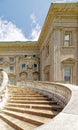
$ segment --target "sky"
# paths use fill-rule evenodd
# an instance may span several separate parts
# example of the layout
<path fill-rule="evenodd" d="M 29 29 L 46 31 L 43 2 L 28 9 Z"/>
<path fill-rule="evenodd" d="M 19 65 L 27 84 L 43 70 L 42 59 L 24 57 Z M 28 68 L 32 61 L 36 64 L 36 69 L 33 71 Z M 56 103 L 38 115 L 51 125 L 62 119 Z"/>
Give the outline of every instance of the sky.
<path fill-rule="evenodd" d="M 38 40 L 39 36 L 40 33 L 46 17 L 51 4 L 51 3 L 56 2 L 77 2 L 77 0 L 52 0 L 54 1 L 50 0 L 0 0 L 0 41 L 34 41 Z"/>

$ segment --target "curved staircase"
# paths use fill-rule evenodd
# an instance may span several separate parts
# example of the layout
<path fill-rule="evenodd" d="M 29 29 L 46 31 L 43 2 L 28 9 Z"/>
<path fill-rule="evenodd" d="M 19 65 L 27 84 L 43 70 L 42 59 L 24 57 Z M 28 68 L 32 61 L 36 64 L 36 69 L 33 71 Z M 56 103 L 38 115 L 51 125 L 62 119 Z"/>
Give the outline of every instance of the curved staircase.
<path fill-rule="evenodd" d="M 1 109 L 0 116 L 0 129 L 5 130 L 32 130 L 37 127 L 45 123 L 58 114 L 62 109 L 62 108 L 57 102 L 50 98 L 50 99 L 46 96 L 44 96 L 40 94 L 39 93 L 34 91 L 31 89 L 23 87 L 9 86 L 7 87 L 8 93 L 8 99 L 6 104 L 2 110 Z"/>

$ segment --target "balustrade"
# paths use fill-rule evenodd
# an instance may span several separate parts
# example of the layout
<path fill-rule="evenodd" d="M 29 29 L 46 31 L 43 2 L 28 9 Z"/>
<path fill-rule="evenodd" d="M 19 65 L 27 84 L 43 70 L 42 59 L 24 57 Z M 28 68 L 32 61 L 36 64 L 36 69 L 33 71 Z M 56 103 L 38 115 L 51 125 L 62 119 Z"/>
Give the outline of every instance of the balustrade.
<path fill-rule="evenodd" d="M 6 90 L 7 92 L 6 88 L 8 83 L 8 78 L 7 73 L 2 70 L 4 69 L 0 69 L 1 76 L 2 76 L 1 80 L 0 91 L 0 109 L 3 107 L 7 99 L 7 93 Z"/>

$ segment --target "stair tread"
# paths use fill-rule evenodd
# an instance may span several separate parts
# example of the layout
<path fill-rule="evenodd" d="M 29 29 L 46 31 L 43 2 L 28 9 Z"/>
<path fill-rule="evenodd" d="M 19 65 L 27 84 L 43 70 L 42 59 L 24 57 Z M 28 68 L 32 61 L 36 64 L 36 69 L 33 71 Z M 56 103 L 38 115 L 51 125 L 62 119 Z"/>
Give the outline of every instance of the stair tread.
<path fill-rule="evenodd" d="M 38 116 L 25 113 L 18 112 L 6 110 L 1 110 L 5 113 L 8 113 L 13 114 L 17 116 L 21 116 L 23 119 L 23 117 L 27 119 L 27 118 L 30 119 L 38 121 L 43 123 L 43 124 L 47 122 L 49 119 L 50 121 L 50 119 L 46 117 L 42 117 Z"/>
<path fill-rule="evenodd" d="M 9 97 L 43 97 L 45 96 L 39 95 L 30 95 L 24 94 L 26 95 L 12 95 Z"/>
<path fill-rule="evenodd" d="M 11 129 L 10 127 L 13 127 L 13 125 L 13 123 L 14 125 L 15 123 L 14 130 L 27 130 L 32 130 L 36 127 L 45 123 L 46 123 L 55 116 L 62 110 L 62 107 L 59 105 L 56 104 L 58 103 L 51 98 L 48 98 L 48 97 L 41 94 L 37 92 L 36 92 L 32 89 L 31 89 L 24 87 L 17 87 L 11 86 L 13 87 L 8 87 L 8 99 L 6 104 L 4 108 L 1 112 L 1 113 L 0 117 L 2 116 L 4 117 L 0 119 L 1 122 L 1 120 L 5 123 L 7 124 L 7 129 L 6 128 L 6 127 L 1 128 L 1 129 L 5 128 L 4 129 L 9 130 L 13 130 L 13 129 L 13 128 Z M 9 126 L 11 122 L 12 124 L 11 126 L 10 126 Z M 0 125 L 3 126 L 3 124 Z M 5 121 L 4 119 L 5 117 Z M 8 123 L 7 121 L 8 119 Z M 6 126 L 5 124 L 4 126 Z M 17 128 L 18 125 L 18 129 Z M 20 127 L 22 128 L 19 128 Z"/>
<path fill-rule="evenodd" d="M 23 107 L 28 105 L 31 106 L 29 105 L 33 106 L 37 106 L 44 107 L 48 107 L 53 108 L 51 107 L 53 106 L 48 104 L 44 105 L 46 104 L 32 104 L 30 101 L 30 104 L 27 104 L 23 103 L 25 104 L 19 103 L 20 104 L 14 103 L 7 103 L 7 105 L 11 105 L 14 106 L 12 105 L 17 106 L 21 106 L 22 104 Z M 54 107 L 55 106 L 57 105 L 53 105 Z M 59 106 L 58 105 L 58 107 L 59 107 Z"/>
<path fill-rule="evenodd" d="M 8 103 L 14 103 L 21 104 L 19 103 L 24 104 L 28 104 L 26 105 L 31 104 L 33 104 L 38 105 L 36 104 L 40 104 L 44 105 L 42 104 L 46 105 L 55 104 L 57 102 L 50 101 L 38 100 L 8 100 L 7 104 Z"/>
<path fill-rule="evenodd" d="M 5 118 L 9 121 L 17 125 L 24 130 L 31 130 L 29 129 L 34 130 L 32 129 L 36 127 L 36 126 L 31 124 L 18 119 L 10 116 L 3 113 L 0 115 Z M 14 130 L 14 129 L 13 128 L 13 130 Z"/>
<path fill-rule="evenodd" d="M 24 100 L 47 100 L 47 98 L 41 97 L 31 97 L 33 98 L 29 97 L 13 97 L 8 99 L 12 100 L 10 99 L 17 100 L 21 100 L 19 99 Z"/>
<path fill-rule="evenodd" d="M 10 126 L 6 123 L 6 122 L 1 119 L 0 120 L 0 130 L 15 130 Z"/>
<path fill-rule="evenodd" d="M 34 109 L 38 109 L 47 110 L 56 111 L 60 111 L 64 108 L 62 106 L 58 105 L 53 105 L 45 104 L 47 105 L 43 104 L 34 104 L 30 103 L 28 104 L 22 103 L 24 104 L 20 103 L 7 103 L 6 107 L 10 106 L 8 107 L 14 107 L 19 108 L 17 107 L 22 108 L 31 108 L 32 107 Z"/>
<path fill-rule="evenodd" d="M 53 115 L 54 113 L 50 110 L 43 110 L 39 109 L 41 110 L 37 109 L 33 109 L 30 105 L 30 108 L 22 108 L 16 107 L 18 108 L 14 107 L 10 107 L 9 106 L 5 107 L 6 110 L 6 108 L 13 109 L 25 111 L 28 111 L 38 113 L 44 113 Z M 57 112 L 56 111 L 56 113 L 57 113 Z"/>
<path fill-rule="evenodd" d="M 34 100 L 34 102 L 43 102 L 41 103 L 45 102 L 50 103 L 48 102 L 52 103 L 53 102 L 54 103 L 56 101 L 52 101 L 42 100 Z M 23 102 L 27 101 L 25 102 L 33 102 L 32 98 L 31 100 L 19 100 L 19 101 Z M 14 100 L 10 99 L 12 100 L 8 100 L 8 103 L 10 101 L 14 101 L 18 102 L 18 100 Z"/>

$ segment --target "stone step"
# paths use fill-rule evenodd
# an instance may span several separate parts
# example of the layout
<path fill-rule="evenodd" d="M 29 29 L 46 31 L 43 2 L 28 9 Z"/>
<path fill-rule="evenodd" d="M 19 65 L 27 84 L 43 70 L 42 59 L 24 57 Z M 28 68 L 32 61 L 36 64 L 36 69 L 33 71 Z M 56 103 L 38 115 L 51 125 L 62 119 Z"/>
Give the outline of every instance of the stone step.
<path fill-rule="evenodd" d="M 8 97 L 16 97 L 14 98 L 21 97 L 19 98 L 24 97 L 47 97 L 45 96 L 36 94 L 28 95 L 30 94 L 26 95 L 28 94 L 22 95 L 23 94 L 19 95 L 18 94 L 16 95 L 11 95 Z"/>
<path fill-rule="evenodd" d="M 9 100 L 47 100 L 47 98 L 43 97 L 11 97 L 13 98 L 9 98 Z"/>
<path fill-rule="evenodd" d="M 47 122 L 48 121 L 52 118 L 56 116 L 62 109 L 62 107 L 61 106 L 57 104 L 58 103 L 51 98 L 46 97 L 48 96 L 42 96 L 44 95 L 37 93 L 39 92 L 36 92 L 31 89 L 21 87 L 17 87 L 11 88 L 13 87 L 9 88 L 11 87 L 8 88 L 9 97 L 6 105 L 2 111 L 1 115 L 0 115 L 3 120 L 12 127 L 15 129 L 13 130 L 31 130 L 38 126 L 39 126 Z"/>
<path fill-rule="evenodd" d="M 28 92 L 25 88 L 24 90 L 18 90 L 20 89 L 16 90 L 8 90 L 8 92 L 16 94 L 16 93 L 23 94 L 24 92 L 24 94 L 28 93 L 26 94 L 31 93 L 29 94 L 35 93 L 33 94 L 37 93 L 37 92 L 29 90 Z"/>
<path fill-rule="evenodd" d="M 15 91 L 11 90 L 11 91 L 8 90 L 9 93 L 15 96 L 20 95 L 43 95 L 41 94 L 40 94 L 37 92 L 29 90 L 30 91 L 26 91 L 26 90 L 25 88 L 23 92 L 22 89 L 20 92 L 19 90 Z M 19 87 L 19 89 L 20 89 L 20 88 Z"/>
<path fill-rule="evenodd" d="M 5 129 L 6 130 L 12 130 L 11 129 L 12 128 L 12 129 L 13 130 L 33 130 L 36 126 L 26 122 L 13 117 L 3 113 L 1 113 L 0 118 L 7 123 L 7 124 L 10 128 L 6 129 L 7 128 L 5 127 L 3 126 L 1 130 L 4 130 L 4 127 Z M 0 125 L 1 127 L 2 122 L 2 120 Z"/>
<path fill-rule="evenodd" d="M 18 108 L 14 107 L 11 107 L 8 106 L 4 108 L 10 111 L 13 111 L 18 112 L 25 113 L 33 115 L 42 116 L 43 117 L 52 118 L 57 115 L 57 112 L 54 112 L 53 114 L 53 112 L 49 110 L 45 110 L 33 109 L 32 107 L 30 108 L 22 108 L 16 107 Z"/>
<path fill-rule="evenodd" d="M 5 106 L 9 106 L 23 108 L 29 108 L 33 107 L 31 108 L 36 109 L 49 110 L 55 110 L 59 111 L 60 109 L 60 112 L 63 108 L 59 105 L 51 105 L 45 104 L 47 105 L 43 104 L 33 104 L 29 103 L 31 104 L 27 104 L 15 103 L 6 103 L 8 104 Z"/>
<path fill-rule="evenodd" d="M 23 87 L 19 87 L 15 86 L 17 87 L 8 87 L 10 91 L 11 90 L 15 90 L 13 91 L 17 90 L 21 91 L 19 90 L 25 91 L 23 90 L 29 91 L 33 91 L 33 89 L 31 88 Z"/>
<path fill-rule="evenodd" d="M 6 107 L 7 106 L 12 106 L 22 108 L 22 107 L 25 108 L 30 108 L 32 105 L 32 108 L 37 109 L 50 110 L 52 110 L 52 106 L 47 104 L 46 105 L 44 104 L 33 104 L 29 103 L 31 104 L 27 104 L 15 103 L 7 103 Z"/>
<path fill-rule="evenodd" d="M 31 104 L 29 103 L 34 104 L 57 104 L 56 101 L 48 101 L 44 100 L 46 101 L 42 100 L 8 100 L 8 103 L 16 103 L 27 104 Z"/>
<path fill-rule="evenodd" d="M 59 112 L 62 111 L 63 107 L 62 107 L 59 105 L 53 105 L 49 106 L 45 105 L 47 106 L 41 105 L 43 106 L 35 105 L 31 107 L 35 109 L 50 110 Z"/>
<path fill-rule="evenodd" d="M 9 92 L 16 95 L 17 93 L 20 94 L 39 94 L 37 92 L 33 91 L 29 91 L 23 90 L 25 91 L 20 90 L 19 92 L 19 90 L 15 91 L 11 90 L 13 91 L 9 91 L 8 89 L 8 93 Z"/>
<path fill-rule="evenodd" d="M 1 113 L 0 115 L 0 130 L 15 130 L 10 126 L 6 123 L 6 122 L 1 119 Z"/>
<path fill-rule="evenodd" d="M 50 120 L 50 119 L 46 117 L 47 118 L 38 116 L 25 113 L 17 112 L 6 110 L 2 110 L 2 112 L 8 115 L 21 120 L 32 124 L 35 125 L 39 126 L 45 123 Z"/>
<path fill-rule="evenodd" d="M 41 96 L 40 94 L 20 94 L 18 93 L 18 94 L 12 94 L 11 96 L 17 97 L 18 96 L 21 97 L 21 96 L 28 96 L 29 97 L 29 96 Z M 43 96 L 43 95 L 42 96 Z"/>
<path fill-rule="evenodd" d="M 47 97 L 39 94 L 20 94 L 16 93 L 18 94 L 9 94 L 9 97 Z"/>
<path fill-rule="evenodd" d="M 19 87 L 15 89 L 14 88 L 10 88 L 9 87 L 8 92 L 11 92 L 14 93 L 12 92 L 17 93 L 25 93 L 29 92 L 30 93 L 39 93 L 37 92 L 36 92 L 31 89 L 28 90 L 27 88 L 21 88 Z"/>

